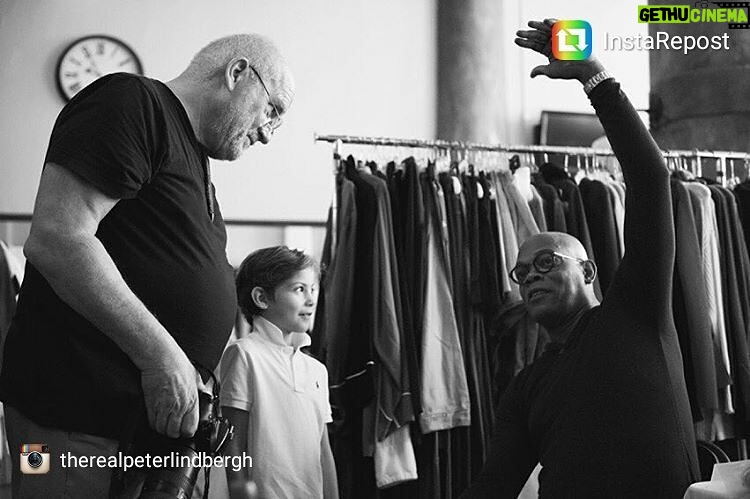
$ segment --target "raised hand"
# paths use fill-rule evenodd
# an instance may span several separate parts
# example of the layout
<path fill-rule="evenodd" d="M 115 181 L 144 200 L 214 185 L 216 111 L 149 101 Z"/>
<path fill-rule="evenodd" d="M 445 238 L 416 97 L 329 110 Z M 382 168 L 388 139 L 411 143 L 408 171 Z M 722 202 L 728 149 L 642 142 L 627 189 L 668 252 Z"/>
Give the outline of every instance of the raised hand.
<path fill-rule="evenodd" d="M 531 78 L 542 75 L 555 79 L 577 79 L 583 83 L 592 76 L 604 70 L 603 66 L 593 57 L 579 61 L 566 61 L 555 59 L 552 52 L 552 27 L 557 20 L 549 18 L 542 21 L 529 21 L 528 26 L 533 29 L 527 30 L 520 30 L 516 32 L 515 43 L 521 47 L 533 50 L 548 58 L 549 64 L 537 66 L 531 71 Z"/>

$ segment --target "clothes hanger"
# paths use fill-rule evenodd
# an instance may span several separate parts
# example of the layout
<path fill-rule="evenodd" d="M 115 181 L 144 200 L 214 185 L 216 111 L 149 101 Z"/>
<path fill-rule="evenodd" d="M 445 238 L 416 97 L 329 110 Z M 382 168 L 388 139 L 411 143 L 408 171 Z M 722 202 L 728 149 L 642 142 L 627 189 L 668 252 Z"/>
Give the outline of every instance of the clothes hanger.
<path fill-rule="evenodd" d="M 527 162 L 527 164 L 522 164 L 517 168 L 513 174 L 513 181 L 526 201 L 530 201 L 534 198 L 531 189 L 531 169 Z"/>
<path fill-rule="evenodd" d="M 466 156 L 466 149 L 464 148 L 457 151 L 457 154 L 460 154 L 460 159 L 458 165 L 459 171 L 466 171 L 469 175 L 474 176 L 474 167 L 467 161 Z"/>

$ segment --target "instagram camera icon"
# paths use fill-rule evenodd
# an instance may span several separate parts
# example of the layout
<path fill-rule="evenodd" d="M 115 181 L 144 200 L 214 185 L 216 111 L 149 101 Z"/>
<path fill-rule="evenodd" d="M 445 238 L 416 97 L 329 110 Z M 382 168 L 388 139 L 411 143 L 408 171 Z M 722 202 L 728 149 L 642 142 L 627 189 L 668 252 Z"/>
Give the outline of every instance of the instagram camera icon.
<path fill-rule="evenodd" d="M 584 60 L 590 57 L 592 52 L 592 30 L 591 26 L 588 22 L 581 20 L 565 20 L 558 21 L 553 25 L 551 42 L 553 55 L 555 59 L 562 60 Z"/>
<path fill-rule="evenodd" d="M 20 471 L 25 474 L 45 474 L 49 472 L 50 464 L 50 456 L 47 444 L 22 444 L 20 456 Z"/>

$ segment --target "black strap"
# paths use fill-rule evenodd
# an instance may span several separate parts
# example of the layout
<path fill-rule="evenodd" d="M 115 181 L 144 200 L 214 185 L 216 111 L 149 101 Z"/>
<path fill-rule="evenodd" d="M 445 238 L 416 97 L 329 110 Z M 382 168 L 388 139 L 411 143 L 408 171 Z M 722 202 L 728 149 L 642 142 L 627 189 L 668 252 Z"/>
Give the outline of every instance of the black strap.
<path fill-rule="evenodd" d="M 142 423 L 145 412 L 145 402 L 142 396 L 139 399 L 134 410 L 130 415 L 127 421 L 119 440 L 118 449 L 118 454 L 126 455 L 130 455 L 138 429 Z M 109 497 L 118 497 L 123 492 L 124 486 L 124 470 L 116 467 L 112 474 L 109 493 Z"/>

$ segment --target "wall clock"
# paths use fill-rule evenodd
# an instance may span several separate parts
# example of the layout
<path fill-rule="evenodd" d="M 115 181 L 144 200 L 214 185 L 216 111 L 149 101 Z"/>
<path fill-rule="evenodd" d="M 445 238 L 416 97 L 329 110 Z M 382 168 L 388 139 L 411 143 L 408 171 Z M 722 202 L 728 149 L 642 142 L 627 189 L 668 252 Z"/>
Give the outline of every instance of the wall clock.
<path fill-rule="evenodd" d="M 126 43 L 113 37 L 104 35 L 90 35 L 76 40 L 66 47 L 58 61 L 56 71 L 56 80 L 58 89 L 65 100 L 69 100 L 83 88 L 98 78 L 107 74 L 118 72 L 126 72 L 138 74 L 143 74 L 142 65 L 137 55 Z"/>

